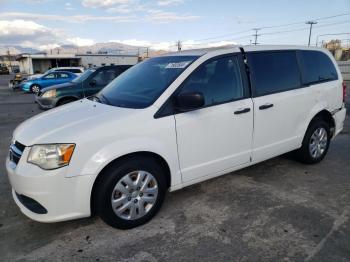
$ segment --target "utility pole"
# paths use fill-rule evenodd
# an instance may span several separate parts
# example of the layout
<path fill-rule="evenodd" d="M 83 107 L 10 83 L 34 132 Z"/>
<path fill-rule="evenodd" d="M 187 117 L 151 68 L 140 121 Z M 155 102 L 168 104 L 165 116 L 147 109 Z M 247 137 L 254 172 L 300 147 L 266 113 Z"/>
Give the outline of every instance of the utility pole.
<path fill-rule="evenodd" d="M 9 66 L 11 70 L 12 73 L 12 67 L 11 60 L 10 49 L 8 49 L 7 54 L 8 54 Z"/>
<path fill-rule="evenodd" d="M 181 51 L 182 47 L 182 44 L 180 40 L 177 42 L 177 47 L 178 51 Z"/>
<path fill-rule="evenodd" d="M 254 43 L 252 44 L 257 45 L 258 44 L 257 39 L 259 38 L 257 37 L 261 35 L 258 34 L 258 31 L 262 29 L 259 28 L 254 28 L 252 29 L 256 32 L 255 33 L 253 36 L 255 37 Z"/>
<path fill-rule="evenodd" d="M 306 24 L 310 25 L 309 38 L 308 42 L 308 46 L 310 46 L 312 32 L 312 28 L 314 24 L 318 24 L 317 23 L 316 21 L 307 21 Z"/>

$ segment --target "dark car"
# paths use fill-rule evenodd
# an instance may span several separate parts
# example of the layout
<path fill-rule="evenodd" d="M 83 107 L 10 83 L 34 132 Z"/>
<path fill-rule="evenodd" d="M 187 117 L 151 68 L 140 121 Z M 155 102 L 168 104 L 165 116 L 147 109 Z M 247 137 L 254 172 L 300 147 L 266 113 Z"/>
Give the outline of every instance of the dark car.
<path fill-rule="evenodd" d="M 118 76 L 132 66 L 126 65 L 117 65 L 115 66 L 104 66 L 95 68 L 91 68 L 87 70 L 81 75 L 70 82 L 58 85 L 55 85 L 41 90 L 36 97 L 36 101 L 41 109 L 49 109 L 78 100 L 82 98 L 92 96 L 98 92 Z"/>

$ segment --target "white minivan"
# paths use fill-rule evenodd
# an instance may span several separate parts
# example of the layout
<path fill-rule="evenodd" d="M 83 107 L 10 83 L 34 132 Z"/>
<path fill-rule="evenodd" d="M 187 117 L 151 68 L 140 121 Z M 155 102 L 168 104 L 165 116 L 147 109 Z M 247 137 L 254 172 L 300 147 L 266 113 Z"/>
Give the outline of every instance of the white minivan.
<path fill-rule="evenodd" d="M 312 164 L 320 161 L 325 157 L 331 140 L 342 130 L 346 112 L 344 105 L 345 86 L 335 61 L 329 52 L 323 49 L 291 46 L 245 46 L 213 50 L 196 50 L 173 53 L 145 60 L 119 76 L 95 96 L 72 103 L 38 115 L 22 123 L 13 133 L 13 139 L 6 165 L 14 199 L 24 214 L 37 221 L 54 222 L 86 217 L 96 212 L 107 224 L 117 228 L 131 228 L 148 222 L 158 211 L 168 190 L 173 191 L 227 173 L 240 169 L 291 151 L 304 163 Z"/>

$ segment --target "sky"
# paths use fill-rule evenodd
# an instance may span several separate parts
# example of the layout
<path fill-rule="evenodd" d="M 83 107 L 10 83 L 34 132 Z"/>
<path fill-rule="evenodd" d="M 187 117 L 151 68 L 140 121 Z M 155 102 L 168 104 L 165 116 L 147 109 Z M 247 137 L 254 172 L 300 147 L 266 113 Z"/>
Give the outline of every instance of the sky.
<path fill-rule="evenodd" d="M 199 47 L 216 46 L 227 44 L 248 44 L 254 40 L 252 28 L 262 28 L 258 33 L 258 44 L 297 44 L 304 45 L 308 43 L 309 27 L 304 22 L 310 20 L 317 20 L 318 24 L 314 25 L 312 42 L 314 46 L 317 38 L 321 41 L 335 38 L 342 39 L 343 43 L 350 44 L 350 0 L 242 0 L 238 1 L 234 0 L 60 0 L 0 0 L 0 45 L 18 45 L 40 49 L 48 49 L 67 44 L 72 44 L 81 46 L 104 42 L 118 42 L 138 46 L 145 46 L 155 49 L 171 50 L 176 48 L 175 41 L 181 41 L 184 49 Z M 349 33 L 335 36 L 326 34 Z"/>

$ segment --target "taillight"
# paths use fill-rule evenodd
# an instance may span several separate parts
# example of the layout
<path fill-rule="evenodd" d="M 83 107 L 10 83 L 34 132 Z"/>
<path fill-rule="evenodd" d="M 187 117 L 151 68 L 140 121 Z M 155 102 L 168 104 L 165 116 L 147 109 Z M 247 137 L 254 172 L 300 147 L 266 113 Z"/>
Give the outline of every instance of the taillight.
<path fill-rule="evenodd" d="M 346 85 L 344 80 L 342 84 L 343 88 L 343 102 L 345 102 L 346 98 Z"/>

